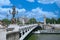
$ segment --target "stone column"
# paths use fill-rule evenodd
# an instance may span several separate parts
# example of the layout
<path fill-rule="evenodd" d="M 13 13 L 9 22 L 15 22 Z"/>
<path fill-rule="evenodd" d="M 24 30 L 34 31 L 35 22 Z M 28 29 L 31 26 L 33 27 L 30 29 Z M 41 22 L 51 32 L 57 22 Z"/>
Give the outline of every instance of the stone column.
<path fill-rule="evenodd" d="M 29 29 L 26 30 L 29 31 Z"/>
<path fill-rule="evenodd" d="M 6 40 L 6 30 L 4 28 L 0 28 L 0 40 Z"/>
<path fill-rule="evenodd" d="M 24 29 L 24 33 L 26 33 L 26 29 Z"/>
<path fill-rule="evenodd" d="M 46 16 L 44 14 L 44 25 L 46 25 Z"/>
<path fill-rule="evenodd" d="M 42 28 L 46 29 L 46 16 L 44 14 L 44 27 Z"/>
<path fill-rule="evenodd" d="M 23 31 L 21 29 L 21 36 L 23 36 Z"/>

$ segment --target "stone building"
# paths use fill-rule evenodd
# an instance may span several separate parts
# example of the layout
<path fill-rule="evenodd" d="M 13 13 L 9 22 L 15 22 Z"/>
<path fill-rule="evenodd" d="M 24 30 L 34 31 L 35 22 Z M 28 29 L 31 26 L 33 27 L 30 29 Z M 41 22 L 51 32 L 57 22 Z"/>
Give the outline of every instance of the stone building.
<path fill-rule="evenodd" d="M 20 17 L 19 19 L 20 23 L 21 21 L 23 25 L 29 21 L 29 18 L 25 17 Z"/>

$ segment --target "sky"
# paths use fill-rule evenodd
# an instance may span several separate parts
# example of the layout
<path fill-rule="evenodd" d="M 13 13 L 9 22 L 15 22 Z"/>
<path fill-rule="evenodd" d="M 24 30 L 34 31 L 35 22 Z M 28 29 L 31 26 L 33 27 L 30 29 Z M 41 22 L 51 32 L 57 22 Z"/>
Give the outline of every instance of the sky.
<path fill-rule="evenodd" d="M 24 16 L 30 18 L 34 18 L 38 21 L 41 21 L 42 22 L 44 18 L 44 14 L 47 18 L 57 18 L 55 19 L 60 18 L 60 0 L 0 0 L 0 20 L 4 19 L 5 18 L 11 19 L 12 18 L 12 14 L 9 13 L 9 9 L 12 13 L 12 7 L 15 6 L 16 7 L 16 11 L 18 11 L 18 12 L 15 17 L 17 18 L 20 17 Z M 8 18 L 7 16 L 8 14 Z"/>

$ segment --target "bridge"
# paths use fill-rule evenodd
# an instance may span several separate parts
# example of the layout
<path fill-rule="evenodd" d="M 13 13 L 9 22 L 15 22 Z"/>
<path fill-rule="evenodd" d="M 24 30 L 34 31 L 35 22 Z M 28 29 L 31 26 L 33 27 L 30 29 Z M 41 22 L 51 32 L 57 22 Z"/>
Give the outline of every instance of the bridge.
<path fill-rule="evenodd" d="M 6 28 L 0 28 L 0 40 L 24 40 L 28 35 L 28 34 L 36 28 L 37 28 L 38 24 L 32 24 L 28 25 L 20 26 L 16 24 L 11 24 L 7 27 L 9 28 L 4 29 Z M 60 26 L 60 24 L 53 24 L 48 25 L 40 24 L 41 27 L 47 29 L 51 28 L 50 29 L 53 27 L 57 26 L 58 25 Z M 54 25 L 55 25 L 56 26 L 54 26 Z M 48 28 L 48 27 L 49 27 L 50 28 Z"/>
<path fill-rule="evenodd" d="M 16 24 L 12 24 L 7 27 L 9 28 L 4 29 L 0 29 L 3 31 L 1 32 L 0 30 L 1 34 L 0 32 L 1 35 L 0 36 L 2 36 L 0 39 L 1 40 L 24 40 L 24 39 L 30 32 L 36 28 L 38 24 L 34 24 L 28 25 L 20 26 Z M 3 37 L 3 35 L 4 35 L 4 36 Z"/>

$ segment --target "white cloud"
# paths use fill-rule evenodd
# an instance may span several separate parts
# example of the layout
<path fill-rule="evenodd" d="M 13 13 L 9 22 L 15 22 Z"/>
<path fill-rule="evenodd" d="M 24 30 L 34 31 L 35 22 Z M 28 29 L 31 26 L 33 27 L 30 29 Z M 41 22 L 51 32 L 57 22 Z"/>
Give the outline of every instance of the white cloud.
<path fill-rule="evenodd" d="M 60 0 L 56 0 L 56 3 L 59 8 L 60 8 Z"/>
<path fill-rule="evenodd" d="M 43 21 L 44 17 L 43 15 L 44 15 L 48 18 L 53 18 L 51 17 L 56 18 L 59 16 L 55 15 L 55 13 L 46 11 L 43 11 L 41 8 L 37 7 L 36 9 L 32 9 L 32 10 L 27 12 L 26 14 L 28 15 L 25 15 L 29 18 L 36 18 L 37 21 Z"/>
<path fill-rule="evenodd" d="M 0 15 L 0 19 L 3 19 L 7 16 L 2 15 Z"/>
<path fill-rule="evenodd" d="M 34 9 L 33 8 L 31 12 L 28 12 L 28 17 L 32 17 L 39 18 L 43 18 L 43 15 L 47 15 L 45 16 L 49 18 L 56 17 L 58 16 L 56 15 L 52 12 L 44 11 L 38 7 L 39 8 Z"/>
<path fill-rule="evenodd" d="M 12 8 L 1 8 L 0 6 L 0 17 L 5 18 L 6 18 L 7 13 L 9 16 L 10 19 L 12 15 L 9 13 L 9 9 L 12 13 Z M 24 9 L 20 9 L 16 8 L 17 12 L 18 10 L 18 14 L 26 13 L 24 12 L 27 11 L 23 8 Z M 2 17 L 2 15 L 3 15 L 3 16 Z"/>
<path fill-rule="evenodd" d="M 44 4 L 51 4 L 56 3 L 59 8 L 60 6 L 60 0 L 39 0 L 36 2 Z"/>
<path fill-rule="evenodd" d="M 32 10 L 33 12 L 38 13 L 39 16 L 39 14 L 43 16 L 44 15 L 48 16 L 46 17 L 56 17 L 54 13 L 52 12 L 44 11 L 38 7 L 38 8 Z M 52 16 L 52 15 L 53 15 L 54 16 Z"/>
<path fill-rule="evenodd" d="M 34 2 L 36 0 L 25 0 L 29 2 Z"/>
<path fill-rule="evenodd" d="M 26 17 L 32 18 L 33 17 L 37 19 L 43 18 L 44 13 L 46 16 L 47 17 L 49 18 L 56 17 L 58 16 L 56 15 L 52 12 L 44 11 L 40 8 L 38 7 L 35 9 L 30 10 L 32 11 L 26 11 L 26 9 L 22 8 L 24 9 L 20 9 L 16 8 L 16 9 L 18 12 L 18 16 L 22 15 L 26 15 Z M 11 13 L 10 15 L 9 10 L 13 11 L 12 10 L 11 8 L 1 8 L 0 6 L 0 13 L 2 13 L 2 15 L 0 15 L 0 17 L 6 18 L 6 14 L 9 14 L 10 17 L 8 18 L 11 18 Z"/>
<path fill-rule="evenodd" d="M 55 0 L 38 0 L 39 3 L 47 4 L 51 4 L 55 2 Z"/>
<path fill-rule="evenodd" d="M 17 9 L 19 13 L 24 12 L 22 13 L 26 12 L 26 9 L 23 8 L 21 9 L 16 8 L 16 11 Z"/>
<path fill-rule="evenodd" d="M 60 0 L 37 0 L 38 3 L 47 4 L 51 4 L 56 3 L 60 8 Z M 35 2 L 35 0 L 26 0 L 29 2 Z"/>
<path fill-rule="evenodd" d="M 4 12 L 8 13 L 10 9 L 11 13 L 12 12 L 12 8 L 0 8 L 0 12 Z M 19 13 L 27 11 L 23 8 L 21 9 L 16 8 L 16 12 L 17 10 L 18 12 Z"/>
<path fill-rule="evenodd" d="M 11 10 L 11 8 L 1 8 L 0 6 L 0 18 L 1 16 L 0 20 L 6 18 L 7 18 L 7 14 L 8 14 L 10 18 L 10 15 L 9 10 Z"/>
<path fill-rule="evenodd" d="M 60 0 L 37 0 L 38 3 L 47 4 L 51 4 L 56 3 L 59 8 L 60 6 Z M 29 2 L 35 2 L 35 0 L 26 0 Z"/>
<path fill-rule="evenodd" d="M 11 6 L 13 4 L 11 4 L 10 0 L 0 0 L 0 6 L 8 5 Z"/>

